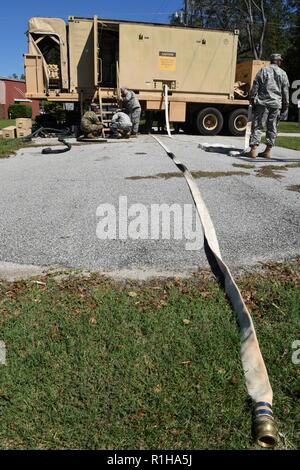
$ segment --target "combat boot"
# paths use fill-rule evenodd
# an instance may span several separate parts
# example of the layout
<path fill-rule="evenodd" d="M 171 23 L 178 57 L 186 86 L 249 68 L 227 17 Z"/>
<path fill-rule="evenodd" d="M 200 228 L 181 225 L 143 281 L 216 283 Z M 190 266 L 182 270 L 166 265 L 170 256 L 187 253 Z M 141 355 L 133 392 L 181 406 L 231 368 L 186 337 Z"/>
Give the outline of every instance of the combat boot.
<path fill-rule="evenodd" d="M 269 159 L 271 158 L 271 147 L 266 146 L 266 149 L 262 152 L 258 154 L 259 157 Z"/>
<path fill-rule="evenodd" d="M 257 146 L 252 146 L 250 151 L 246 152 L 245 151 L 242 155 L 245 157 L 255 159 L 257 156 Z"/>
<path fill-rule="evenodd" d="M 87 134 L 85 137 L 85 138 L 90 139 L 96 139 L 96 138 L 95 134 L 91 132 L 92 133 Z"/>

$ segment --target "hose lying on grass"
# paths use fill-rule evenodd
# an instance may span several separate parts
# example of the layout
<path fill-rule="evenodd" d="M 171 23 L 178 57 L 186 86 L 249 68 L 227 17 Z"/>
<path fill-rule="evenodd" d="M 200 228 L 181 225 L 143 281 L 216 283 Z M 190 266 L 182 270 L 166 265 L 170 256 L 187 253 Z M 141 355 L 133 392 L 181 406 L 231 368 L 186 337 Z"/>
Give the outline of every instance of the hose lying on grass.
<path fill-rule="evenodd" d="M 251 316 L 245 304 L 240 291 L 234 280 L 229 268 L 224 262 L 222 258 L 217 237 L 213 223 L 209 213 L 196 182 L 189 170 L 156 136 L 152 136 L 166 152 L 168 156 L 182 173 L 186 180 L 202 224 L 204 236 L 204 244 L 206 255 L 213 272 L 223 287 L 232 307 L 235 313 L 240 330 L 241 344 L 241 357 L 245 378 L 248 393 L 252 400 L 253 404 L 253 431 L 257 443 L 263 447 L 274 447 L 278 441 L 278 432 L 274 422 L 272 410 L 272 404 L 273 394 L 265 364 L 262 356 Z M 172 138 L 168 121 L 168 88 L 166 84 L 164 91 L 166 116 L 168 135 Z"/>

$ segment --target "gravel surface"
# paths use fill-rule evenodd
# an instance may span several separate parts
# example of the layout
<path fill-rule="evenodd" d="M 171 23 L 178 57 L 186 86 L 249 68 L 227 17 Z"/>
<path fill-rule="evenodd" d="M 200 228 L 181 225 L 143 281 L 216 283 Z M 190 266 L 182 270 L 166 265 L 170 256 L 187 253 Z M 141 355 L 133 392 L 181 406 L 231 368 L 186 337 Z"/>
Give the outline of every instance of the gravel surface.
<path fill-rule="evenodd" d="M 176 176 L 178 170 L 151 136 L 141 136 L 137 139 L 121 142 L 75 146 L 70 152 L 59 155 L 41 155 L 41 148 L 28 148 L 20 150 L 16 156 L 0 161 L 0 183 L 1 187 L 0 276 L 11 266 L 21 265 L 77 268 L 135 277 L 145 277 L 150 274 L 185 274 L 207 265 L 203 248 L 193 251 L 186 250 L 187 239 L 149 240 L 101 240 L 97 238 L 96 231 L 100 217 L 96 215 L 97 207 L 102 204 L 113 204 L 118 210 L 119 196 L 127 196 L 129 208 L 132 204 L 143 204 L 150 211 L 150 204 L 179 204 L 182 209 L 184 204 L 193 204 L 184 178 Z M 224 260 L 232 267 L 243 267 L 252 266 L 260 261 L 288 259 L 299 255 L 299 192 L 287 189 L 300 184 L 300 168 L 291 168 L 274 173 L 277 178 L 258 176 L 257 170 L 267 165 L 281 166 L 300 161 L 300 152 L 277 148 L 271 161 L 259 159 L 253 162 L 248 159 L 228 156 L 226 148 L 223 152 L 221 145 L 243 148 L 243 139 L 228 137 L 211 137 L 179 135 L 173 141 L 164 136 L 160 137 L 181 160 L 193 171 L 207 172 L 198 175 L 197 181 L 214 222 Z M 199 144 L 219 144 L 220 148 L 209 152 L 199 148 Z M 227 172 L 244 172 L 245 175 L 226 175 Z M 232 165 L 254 165 L 255 168 L 236 167 Z M 202 246 L 201 236 L 198 245 Z"/>

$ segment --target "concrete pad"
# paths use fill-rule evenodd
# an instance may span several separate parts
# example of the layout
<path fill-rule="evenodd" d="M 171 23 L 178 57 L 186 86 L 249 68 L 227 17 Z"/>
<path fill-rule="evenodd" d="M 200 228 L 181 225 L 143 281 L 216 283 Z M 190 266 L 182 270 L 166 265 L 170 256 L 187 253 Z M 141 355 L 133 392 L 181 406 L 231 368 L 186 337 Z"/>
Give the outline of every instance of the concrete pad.
<path fill-rule="evenodd" d="M 45 268 L 72 268 L 108 273 L 140 276 L 144 273 L 186 274 L 208 266 L 203 248 L 194 251 L 186 250 L 187 239 L 139 239 L 117 239 L 98 240 L 96 230 L 100 219 L 96 209 L 102 204 L 111 204 L 118 210 L 120 196 L 127 196 L 128 206 L 141 203 L 150 211 L 151 204 L 178 204 L 181 208 L 192 202 L 187 185 L 172 162 L 151 136 L 140 136 L 136 139 L 111 143 L 74 146 L 69 152 L 58 155 L 41 155 L 41 147 L 22 148 L 13 158 L 0 160 L 0 181 L 1 189 L 0 260 L 2 264 L 2 272 L 16 269 L 15 265 L 37 267 L 37 273 L 42 273 Z M 288 189 L 300 184 L 300 168 L 280 169 L 287 163 L 300 162 L 300 152 L 277 148 L 271 161 L 260 159 L 253 161 L 249 159 L 211 152 L 204 152 L 198 144 L 225 145 L 241 148 L 244 139 L 220 136 L 212 138 L 202 136 L 189 136 L 180 134 L 173 139 L 161 137 L 168 146 L 192 171 L 197 172 L 197 182 L 213 219 L 225 261 L 233 268 L 254 266 L 258 262 L 289 259 L 298 255 L 300 251 L 299 230 L 299 192 Z M 271 164 L 279 167 L 275 178 L 258 175 L 258 170 Z M 254 168 L 242 167 L 251 164 Z M 174 225 L 171 220 L 171 234 Z"/>

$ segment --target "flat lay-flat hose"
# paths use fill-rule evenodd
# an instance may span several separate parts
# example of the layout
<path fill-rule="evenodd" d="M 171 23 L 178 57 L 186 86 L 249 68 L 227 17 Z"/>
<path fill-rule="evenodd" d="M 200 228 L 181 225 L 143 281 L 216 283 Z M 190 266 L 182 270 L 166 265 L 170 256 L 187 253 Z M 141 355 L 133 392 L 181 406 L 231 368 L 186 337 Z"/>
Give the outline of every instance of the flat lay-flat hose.
<path fill-rule="evenodd" d="M 209 213 L 196 182 L 189 170 L 168 148 L 162 141 L 155 136 L 152 136 L 165 151 L 170 159 L 183 174 L 187 183 L 201 221 L 204 235 L 204 245 L 206 254 L 210 265 L 216 277 L 220 280 L 234 312 L 235 312 L 240 331 L 241 345 L 240 352 L 245 378 L 248 393 L 252 400 L 253 404 L 253 432 L 257 443 L 263 447 L 274 447 L 278 441 L 278 432 L 273 417 L 272 408 L 273 392 L 270 384 L 266 367 L 262 356 L 251 316 L 246 306 L 240 291 L 228 267 L 223 260 L 221 254 L 218 241 L 213 223 Z M 165 100 L 165 107 L 168 135 L 172 138 L 168 121 L 168 88 L 166 85 L 164 90 Z"/>

